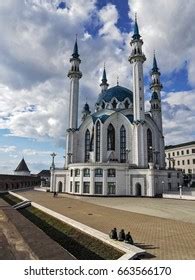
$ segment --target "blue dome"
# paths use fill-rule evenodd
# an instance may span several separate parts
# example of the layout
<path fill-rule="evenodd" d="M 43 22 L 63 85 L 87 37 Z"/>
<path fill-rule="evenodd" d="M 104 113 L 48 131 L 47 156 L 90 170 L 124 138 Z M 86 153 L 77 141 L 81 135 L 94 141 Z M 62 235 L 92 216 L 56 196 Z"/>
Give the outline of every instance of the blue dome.
<path fill-rule="evenodd" d="M 97 103 L 98 104 L 99 104 L 103 101 L 108 102 L 110 102 L 114 97 L 120 102 L 124 101 L 126 98 L 129 98 L 132 103 L 133 101 L 133 92 L 128 89 L 124 87 L 117 85 L 117 86 L 110 88 L 107 90 L 101 93 L 98 98 Z"/>

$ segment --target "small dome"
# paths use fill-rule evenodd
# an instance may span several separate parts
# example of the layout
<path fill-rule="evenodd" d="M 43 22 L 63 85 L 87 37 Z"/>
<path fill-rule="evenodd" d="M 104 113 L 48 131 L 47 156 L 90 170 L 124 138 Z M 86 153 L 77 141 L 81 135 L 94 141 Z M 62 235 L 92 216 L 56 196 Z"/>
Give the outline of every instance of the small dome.
<path fill-rule="evenodd" d="M 97 99 L 97 104 L 100 104 L 102 101 L 109 102 L 114 98 L 115 98 L 120 102 L 124 101 L 127 98 L 129 98 L 130 101 L 133 102 L 133 92 L 128 89 L 124 87 L 117 85 L 117 86 L 110 88 L 109 89 L 105 91 L 100 94 L 98 100 Z"/>
<path fill-rule="evenodd" d="M 88 103 L 85 103 L 84 108 L 83 106 L 83 111 L 90 111 L 90 109 Z"/>

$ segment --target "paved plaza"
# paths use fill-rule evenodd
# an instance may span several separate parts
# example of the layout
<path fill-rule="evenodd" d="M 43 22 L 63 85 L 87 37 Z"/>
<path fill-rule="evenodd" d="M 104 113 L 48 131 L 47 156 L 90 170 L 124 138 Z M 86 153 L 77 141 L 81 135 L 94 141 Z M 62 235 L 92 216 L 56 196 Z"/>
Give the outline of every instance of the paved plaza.
<path fill-rule="evenodd" d="M 148 253 L 151 258 L 160 259 L 195 259 L 195 222 L 193 210 L 195 207 L 194 201 L 179 201 L 162 199 L 136 198 L 92 198 L 74 197 L 63 195 L 55 198 L 49 193 L 34 191 L 28 191 L 26 192 L 20 192 L 19 194 L 35 202 L 51 209 L 70 218 L 80 222 L 105 233 L 109 232 L 111 228 L 116 227 L 119 229 L 123 228 L 127 231 L 130 231 L 137 246 L 144 248 Z M 124 209 L 124 210 L 112 208 L 114 207 Z M 103 204 L 108 206 L 103 206 L 96 204 Z M 143 215 L 144 211 L 148 214 Z M 132 203 L 131 207 L 127 205 Z M 136 213 L 137 210 L 142 213 Z M 156 210 L 157 216 L 154 215 Z"/>

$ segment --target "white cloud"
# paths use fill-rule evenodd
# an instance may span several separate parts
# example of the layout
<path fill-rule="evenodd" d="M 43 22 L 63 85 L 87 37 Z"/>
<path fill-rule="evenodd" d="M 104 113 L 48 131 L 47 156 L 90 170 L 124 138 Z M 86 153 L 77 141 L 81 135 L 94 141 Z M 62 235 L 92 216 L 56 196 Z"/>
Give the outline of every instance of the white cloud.
<path fill-rule="evenodd" d="M 16 151 L 16 146 L 9 146 L 3 145 L 5 146 L 0 146 L 0 152 L 3 153 L 12 153 Z"/>

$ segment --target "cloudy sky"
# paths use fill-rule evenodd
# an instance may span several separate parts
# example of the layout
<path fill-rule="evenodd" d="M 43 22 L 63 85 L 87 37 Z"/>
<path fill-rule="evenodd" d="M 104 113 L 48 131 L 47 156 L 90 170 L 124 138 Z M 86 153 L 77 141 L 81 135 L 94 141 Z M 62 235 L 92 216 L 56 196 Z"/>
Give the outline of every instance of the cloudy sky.
<path fill-rule="evenodd" d="M 110 86 L 115 86 L 118 75 L 121 85 L 131 88 L 131 67 L 127 59 L 131 51 L 129 44 L 132 34 L 134 15 L 137 11 L 140 32 L 144 41 L 144 50 L 147 60 L 144 65 L 146 109 L 150 96 L 149 85 L 150 81 L 149 72 L 152 66 L 152 56 L 155 49 L 162 80 L 164 86 L 162 94 L 163 107 L 164 132 L 166 144 L 173 144 L 188 141 L 195 139 L 195 28 L 194 20 L 195 10 L 194 0 L 90 0 L 68 0 L 64 1 L 50 0 L 8 0 L 0 2 L 0 32 L 1 36 L 0 51 L 0 173 L 8 173 L 13 171 L 23 156 L 32 172 L 48 169 L 51 161 L 50 152 L 57 152 L 56 163 L 59 167 L 63 166 L 63 159 L 65 143 L 65 131 L 67 127 L 69 88 L 69 80 L 66 76 L 70 66 L 69 62 L 75 39 L 75 34 L 78 34 L 79 53 L 82 63 L 80 68 L 83 73 L 80 90 L 80 109 L 87 99 L 93 112 L 95 102 L 100 90 L 99 85 L 104 62 L 106 63 L 107 75 Z"/>

